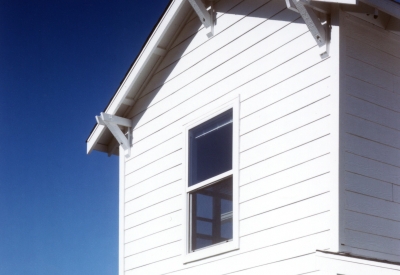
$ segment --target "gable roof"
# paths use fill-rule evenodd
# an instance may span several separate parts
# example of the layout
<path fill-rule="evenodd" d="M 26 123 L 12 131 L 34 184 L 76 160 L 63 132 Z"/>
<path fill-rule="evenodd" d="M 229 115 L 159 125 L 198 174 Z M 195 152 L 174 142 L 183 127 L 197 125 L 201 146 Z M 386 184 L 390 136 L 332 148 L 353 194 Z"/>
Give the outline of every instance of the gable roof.
<path fill-rule="evenodd" d="M 175 37 L 193 11 L 191 6 L 187 0 L 171 0 L 164 13 L 148 38 L 139 54 L 128 71 L 116 92 L 105 109 L 103 113 L 120 116 L 124 116 L 127 110 L 131 108 L 135 103 L 136 98 L 140 89 L 161 61 L 169 46 L 169 43 L 173 42 Z M 96 124 L 90 134 L 87 140 L 87 153 L 96 150 L 112 154 L 114 150 L 108 145 L 113 138 L 108 129 L 102 125 Z M 359 0 L 386 13 L 400 19 L 400 4 L 393 0 Z M 354 4 L 358 0 L 314 0 L 314 1 L 334 3 Z M 115 142 L 115 147 L 119 144 Z"/>
<path fill-rule="evenodd" d="M 172 0 L 145 43 L 141 51 L 126 74 L 124 78 L 116 92 L 105 109 L 104 113 L 123 116 L 124 112 L 134 104 L 136 94 L 145 80 L 147 76 L 157 64 L 160 60 L 165 50 L 168 46 L 169 41 L 172 41 L 174 36 L 178 31 L 190 12 L 190 4 L 185 0 Z M 90 134 L 87 140 L 87 154 L 94 150 L 108 152 L 107 145 L 111 137 L 111 135 L 104 125 L 96 124 Z"/>

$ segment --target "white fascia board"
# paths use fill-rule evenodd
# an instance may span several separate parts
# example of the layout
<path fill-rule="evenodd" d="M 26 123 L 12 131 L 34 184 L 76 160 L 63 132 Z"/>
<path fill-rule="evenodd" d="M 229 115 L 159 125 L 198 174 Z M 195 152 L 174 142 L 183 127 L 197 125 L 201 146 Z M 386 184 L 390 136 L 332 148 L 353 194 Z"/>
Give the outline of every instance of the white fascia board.
<path fill-rule="evenodd" d="M 156 51 L 157 46 L 180 9 L 184 5 L 185 0 L 175 0 L 170 6 L 151 36 L 147 43 L 121 85 L 105 111 L 105 113 L 110 114 L 115 114 L 125 98 L 131 87 L 143 69 L 145 64 L 148 62 L 153 52 Z"/>
<path fill-rule="evenodd" d="M 318 268 L 322 271 L 327 272 L 327 274 L 361 275 L 359 274 L 366 275 L 396 275 L 400 274 L 400 265 L 393 263 L 378 261 L 361 258 L 353 257 L 345 254 L 329 253 L 320 251 L 316 251 L 316 261 Z"/>
<path fill-rule="evenodd" d="M 400 19 L 400 4 L 392 1 L 390 0 L 358 0 L 360 1 L 375 8 L 384 12 L 396 18 Z"/>
<path fill-rule="evenodd" d="M 158 53 L 157 47 L 182 7 L 185 4 L 186 0 L 174 0 L 170 5 L 164 15 L 148 40 L 146 44 L 133 65 L 106 109 L 104 113 L 114 115 L 124 101 L 131 88 L 154 52 Z M 103 133 L 104 133 L 105 127 L 97 124 L 87 140 L 87 154 L 91 152 Z"/>
<path fill-rule="evenodd" d="M 94 128 L 89 137 L 87 141 L 87 154 L 90 154 L 94 149 L 97 143 L 101 136 L 104 132 L 107 126 L 96 124 L 95 128 Z"/>

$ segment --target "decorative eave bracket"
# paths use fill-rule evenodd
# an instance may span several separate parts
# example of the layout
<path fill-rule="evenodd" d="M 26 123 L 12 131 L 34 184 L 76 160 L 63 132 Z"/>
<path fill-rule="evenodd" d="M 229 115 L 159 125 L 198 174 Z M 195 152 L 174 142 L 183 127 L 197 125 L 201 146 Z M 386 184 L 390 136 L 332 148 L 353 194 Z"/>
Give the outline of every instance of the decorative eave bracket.
<path fill-rule="evenodd" d="M 210 38 L 214 35 L 215 12 L 214 8 L 213 1 L 211 1 L 211 7 L 208 11 L 204 3 L 200 0 L 188 0 L 188 1 L 191 5 L 198 16 L 203 25 L 205 29 L 209 29 L 208 34 L 207 32 L 207 37 Z"/>
<path fill-rule="evenodd" d="M 131 131 L 132 127 L 132 119 L 123 118 L 118 116 L 102 113 L 101 111 L 100 116 L 96 116 L 97 123 L 100 125 L 103 125 L 107 127 L 113 135 L 119 144 L 121 145 L 125 152 L 125 156 L 128 157 L 130 156 L 132 141 L 132 135 Z M 121 130 L 118 125 L 128 128 L 127 137 Z"/>
<path fill-rule="evenodd" d="M 329 13 L 329 9 L 326 8 L 326 6 L 317 6 L 311 5 L 311 0 L 285 0 L 288 9 L 292 10 L 299 13 L 302 17 L 306 24 L 310 32 L 314 38 L 318 45 L 323 51 L 320 55 L 322 59 L 329 57 L 329 48 L 330 32 Z M 325 24 L 323 25 L 314 10 L 315 10 L 323 14 L 327 19 Z"/>

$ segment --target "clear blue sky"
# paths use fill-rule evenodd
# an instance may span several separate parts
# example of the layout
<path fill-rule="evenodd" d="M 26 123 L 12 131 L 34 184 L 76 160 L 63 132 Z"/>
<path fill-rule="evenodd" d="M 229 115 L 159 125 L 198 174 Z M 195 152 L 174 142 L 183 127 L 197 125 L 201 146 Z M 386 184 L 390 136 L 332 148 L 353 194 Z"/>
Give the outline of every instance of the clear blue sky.
<path fill-rule="evenodd" d="M 95 122 L 94 116 L 103 111 L 169 1 L 165 0 L 138 1 L 130 0 L 41 0 L 0 0 L 0 217 L 0 275 L 89 275 L 118 274 L 118 158 L 95 152 L 86 156 L 86 140 Z"/>

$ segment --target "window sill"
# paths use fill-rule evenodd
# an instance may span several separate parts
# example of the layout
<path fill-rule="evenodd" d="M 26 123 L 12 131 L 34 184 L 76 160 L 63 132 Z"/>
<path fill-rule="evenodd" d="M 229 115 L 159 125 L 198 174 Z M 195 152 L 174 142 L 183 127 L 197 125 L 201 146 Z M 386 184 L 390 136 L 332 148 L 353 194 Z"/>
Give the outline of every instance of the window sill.
<path fill-rule="evenodd" d="M 239 248 L 239 242 L 237 238 L 232 240 L 231 240 L 224 243 L 215 244 L 215 245 L 201 249 L 198 250 L 190 253 L 184 253 L 183 259 L 183 263 L 185 264 L 200 260 L 221 254 L 223 254 L 234 250 L 238 250 Z"/>

